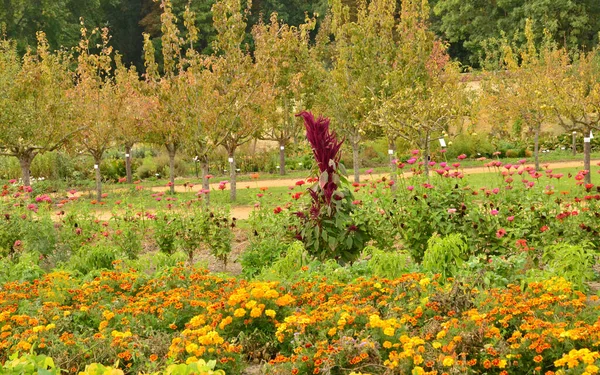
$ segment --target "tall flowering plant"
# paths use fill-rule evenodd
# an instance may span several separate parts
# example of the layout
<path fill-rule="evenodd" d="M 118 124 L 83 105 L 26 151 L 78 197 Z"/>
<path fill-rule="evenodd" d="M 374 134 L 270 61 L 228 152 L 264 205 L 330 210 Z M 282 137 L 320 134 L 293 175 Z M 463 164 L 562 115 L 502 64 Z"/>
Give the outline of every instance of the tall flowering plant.
<path fill-rule="evenodd" d="M 340 163 L 342 140 L 338 140 L 336 133 L 330 131 L 328 118 L 321 116 L 315 119 L 312 113 L 304 111 L 296 115 L 303 118 L 306 131 L 307 138 L 312 148 L 318 170 L 315 171 L 316 183 L 308 189 L 311 199 L 311 205 L 304 210 L 296 212 L 301 224 L 296 229 L 296 237 L 304 242 L 307 251 L 312 255 L 320 259 L 335 259 L 341 262 L 348 262 L 356 258 L 370 237 L 354 220 L 354 213 L 353 196 L 349 188 L 344 166 Z"/>

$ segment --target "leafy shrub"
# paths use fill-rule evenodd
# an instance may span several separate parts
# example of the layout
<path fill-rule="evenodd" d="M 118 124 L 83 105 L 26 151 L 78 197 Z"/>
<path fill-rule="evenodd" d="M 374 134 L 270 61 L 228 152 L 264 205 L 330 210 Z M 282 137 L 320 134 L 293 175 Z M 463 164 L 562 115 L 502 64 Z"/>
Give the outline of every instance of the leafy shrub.
<path fill-rule="evenodd" d="M 4 258 L 0 259 L 0 281 L 4 282 L 15 281 L 29 281 L 31 282 L 41 277 L 45 272 L 39 265 L 39 255 L 28 252 L 24 252 L 17 258 Z"/>
<path fill-rule="evenodd" d="M 42 355 L 28 354 L 20 355 L 17 353 L 13 353 L 10 357 L 4 364 L 0 364 L 0 373 L 4 375 L 60 375 L 61 371 L 57 369 L 52 358 Z"/>
<path fill-rule="evenodd" d="M 57 245 L 58 239 L 57 233 L 55 229 L 55 225 L 50 215 L 43 215 L 34 220 L 23 221 L 23 238 L 24 246 L 27 251 L 37 252 L 45 256 L 52 254 L 55 250 Z"/>
<path fill-rule="evenodd" d="M 487 156 L 491 156 L 496 151 L 495 148 L 489 140 L 486 135 L 481 135 L 479 134 L 475 135 L 464 133 L 462 133 L 452 140 L 452 145 L 449 146 L 447 156 L 451 158 L 455 158 L 459 155 L 464 154 L 470 157 Z"/>
<path fill-rule="evenodd" d="M 422 266 L 425 271 L 441 274 L 443 280 L 451 276 L 455 275 L 457 271 L 461 266 L 465 258 L 467 257 L 468 247 L 464 241 L 462 235 L 458 234 L 451 234 L 442 238 L 436 234 L 428 240 L 428 246 L 423 258 Z"/>
<path fill-rule="evenodd" d="M 383 251 L 371 246 L 365 248 L 364 253 L 371 258 L 367 261 L 367 267 L 370 272 L 369 276 L 375 276 L 392 279 L 397 278 L 406 273 L 408 273 L 411 267 L 411 261 L 409 253 L 398 251 L 388 251 L 390 252 Z"/>
<path fill-rule="evenodd" d="M 181 224 L 178 215 L 170 212 L 162 212 L 157 214 L 155 219 L 153 222 L 153 229 L 154 239 L 161 252 L 165 254 L 173 254 L 176 249 L 177 234 Z"/>
<path fill-rule="evenodd" d="M 543 254 L 543 259 L 553 274 L 563 278 L 572 283 L 580 290 L 586 289 L 584 283 L 593 279 L 594 277 L 593 267 L 594 263 L 594 254 L 587 243 L 584 242 L 578 245 L 566 243 L 559 243 L 546 247 Z"/>
<path fill-rule="evenodd" d="M 278 279 L 290 279 L 290 276 L 299 271 L 303 266 L 307 266 L 310 262 L 310 258 L 308 253 L 301 242 L 293 242 L 287 249 L 284 255 L 281 256 L 268 268 L 263 269 L 259 278 L 264 278 L 268 276 L 277 278 Z"/>
<path fill-rule="evenodd" d="M 119 256 L 119 254 L 114 247 L 110 243 L 103 241 L 94 243 L 84 245 L 76 255 L 71 258 L 67 267 L 85 275 L 95 270 L 108 269 L 112 269 L 113 262 L 117 260 Z"/>

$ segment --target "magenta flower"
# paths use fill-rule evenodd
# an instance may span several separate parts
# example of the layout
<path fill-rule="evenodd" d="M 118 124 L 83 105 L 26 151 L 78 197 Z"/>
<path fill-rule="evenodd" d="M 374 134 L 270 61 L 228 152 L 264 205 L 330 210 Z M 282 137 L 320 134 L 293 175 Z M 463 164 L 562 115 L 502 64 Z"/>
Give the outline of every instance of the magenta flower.
<path fill-rule="evenodd" d="M 407 188 L 409 191 L 413 191 L 414 190 L 414 186 L 410 185 L 412 186 L 407 186 Z"/>
<path fill-rule="evenodd" d="M 490 211 L 491 215 L 495 216 L 498 215 L 499 211 L 495 209 L 493 209 Z"/>
<path fill-rule="evenodd" d="M 307 111 L 303 111 L 295 116 L 303 117 L 308 141 L 311 145 L 315 159 L 317 162 L 321 176 L 326 172 L 327 180 L 321 183 L 321 187 L 326 204 L 330 204 L 333 194 L 338 186 L 333 180 L 334 175 L 337 171 L 338 166 L 341 155 L 340 150 L 344 140 L 338 141 L 335 132 L 330 132 L 329 126 L 330 120 L 320 115 L 316 121 L 313 114 Z M 310 190 L 311 195 L 313 195 L 313 199 L 317 199 L 316 192 Z"/>
<path fill-rule="evenodd" d="M 450 208 L 446 211 L 450 214 L 452 214 L 456 212 L 458 210 L 454 208 Z"/>
<path fill-rule="evenodd" d="M 467 155 L 466 154 L 462 154 L 458 156 L 457 159 L 459 160 L 463 160 L 467 158 Z"/>
<path fill-rule="evenodd" d="M 412 155 L 418 155 L 420 151 L 417 149 L 413 150 L 411 152 Z"/>
<path fill-rule="evenodd" d="M 496 233 L 496 237 L 498 238 L 502 238 L 507 233 L 505 229 L 504 228 L 500 228 Z"/>
<path fill-rule="evenodd" d="M 513 219 L 516 217 L 512 216 L 508 216 L 507 219 L 507 221 L 511 222 L 515 220 Z"/>
<path fill-rule="evenodd" d="M 411 158 L 407 160 L 406 163 L 411 165 L 415 163 L 418 160 L 415 158 Z"/>

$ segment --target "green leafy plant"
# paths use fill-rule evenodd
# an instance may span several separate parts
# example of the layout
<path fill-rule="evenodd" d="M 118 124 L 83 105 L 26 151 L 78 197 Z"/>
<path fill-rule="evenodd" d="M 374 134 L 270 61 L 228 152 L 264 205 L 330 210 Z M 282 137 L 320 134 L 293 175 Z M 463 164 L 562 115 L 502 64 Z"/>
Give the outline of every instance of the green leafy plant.
<path fill-rule="evenodd" d="M 58 375 L 62 372 L 58 369 L 57 369 L 52 358 L 42 355 L 29 354 L 19 355 L 19 353 L 15 353 L 10 356 L 8 361 L 3 364 L 0 364 L 0 374 L 7 375 Z"/>
<path fill-rule="evenodd" d="M 588 243 L 584 242 L 577 245 L 566 243 L 559 243 L 546 247 L 544 250 L 542 258 L 554 275 L 560 276 L 573 283 L 576 288 L 580 290 L 585 290 L 585 282 L 594 279 L 593 267 L 594 263 L 594 254 Z"/>
<path fill-rule="evenodd" d="M 436 234 L 429 239 L 427 249 L 425 252 L 422 264 L 424 270 L 433 273 L 440 273 L 443 280 L 454 275 L 463 263 L 468 251 L 467 245 L 460 234 L 453 234 L 443 237 Z"/>

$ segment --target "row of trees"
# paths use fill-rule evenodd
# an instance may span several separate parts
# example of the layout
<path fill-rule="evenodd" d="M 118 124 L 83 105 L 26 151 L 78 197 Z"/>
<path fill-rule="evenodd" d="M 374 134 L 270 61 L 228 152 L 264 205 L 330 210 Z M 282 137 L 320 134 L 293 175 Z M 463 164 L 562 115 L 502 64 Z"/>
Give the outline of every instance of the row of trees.
<path fill-rule="evenodd" d="M 385 136 L 390 146 L 390 159 L 394 159 L 396 140 L 403 139 L 423 150 L 427 159 L 432 139 L 438 138 L 454 123 L 474 122 L 480 112 L 491 112 L 496 131 L 501 132 L 517 119 L 523 121 L 538 140 L 541 127 L 546 121 L 559 121 L 570 130 L 590 131 L 597 128 L 600 85 L 596 51 L 569 54 L 547 33 L 541 47 L 536 47 L 533 23 L 526 24 L 524 47 L 502 39 L 497 50 L 489 52 L 480 94 L 467 90 L 461 81 L 460 66 L 449 58 L 446 45 L 431 32 L 428 1 L 403 0 L 399 6 L 396 0 L 359 1 L 357 8 L 348 7 L 340 0 L 334 0 L 312 44 L 310 36 L 317 19 L 308 17 L 297 27 L 284 24 L 274 12 L 269 23 L 260 23 L 252 28 L 252 53 L 245 44 L 248 8 L 244 8 L 240 0 L 219 0 L 212 6 L 213 24 L 217 32 L 209 54 L 198 53 L 199 33 L 195 11 L 187 6 L 180 20 L 175 14 L 170 0 L 161 0 L 161 51 L 157 51 L 150 35 L 143 34 L 145 72 L 141 77 L 135 67 L 127 67 L 111 46 L 107 28 L 88 31 L 82 23 L 79 46 L 71 52 L 51 52 L 44 33 L 38 33 L 38 47 L 20 59 L 13 41 L 3 40 L 0 47 L 0 152 L 20 159 L 24 184 L 29 184 L 29 166 L 36 155 L 62 147 L 91 156 L 95 162 L 98 199 L 101 199 L 101 178 L 99 166 L 106 150 L 117 145 L 126 151 L 127 179 L 131 183 L 131 149 L 136 142 L 150 142 L 163 146 L 169 154 L 171 183 L 173 193 L 175 156 L 182 151 L 199 157 L 206 177 L 211 153 L 219 146 L 228 151 L 232 202 L 236 197 L 236 150 L 256 137 L 276 141 L 280 147 L 280 172 L 285 174 L 285 147 L 298 138 L 303 126 L 293 115 L 303 109 L 327 114 L 353 149 L 354 180 L 359 182 L 359 146 L 366 136 Z M 202 184 L 208 189 L 207 177 Z"/>
<path fill-rule="evenodd" d="M 503 34 L 511 38 L 516 35 L 518 43 L 526 43 L 520 31 L 524 28 L 527 18 L 535 19 L 534 31 L 541 36 L 544 28 L 554 41 L 569 49 L 591 48 L 597 45 L 600 26 L 600 3 L 595 0 L 525 0 L 517 1 L 501 0 L 492 2 L 481 0 L 430 0 L 431 26 L 438 38 L 446 40 L 450 43 L 449 50 L 451 57 L 471 66 L 478 66 L 485 50 L 484 46 L 502 38 Z M 148 33 L 157 50 L 161 50 L 161 4 L 152 0 L 55 0 L 51 1 L 3 0 L 0 7 L 0 34 L 6 33 L 9 38 L 17 41 L 20 51 L 24 51 L 28 44 L 35 44 L 35 33 L 42 28 L 46 33 L 52 49 L 77 46 L 79 36 L 79 17 L 85 15 L 87 24 L 96 27 L 106 26 L 110 28 L 114 47 L 121 52 L 126 63 L 135 65 L 139 71 L 143 71 L 143 60 L 141 54 L 143 43 L 142 33 Z M 260 19 L 267 18 L 275 11 L 286 24 L 297 26 L 304 22 L 305 14 L 319 14 L 317 28 L 324 21 L 328 0 L 254 0 L 250 8 L 245 36 L 246 41 L 252 41 L 251 28 L 258 24 Z M 194 48 L 203 53 L 212 53 L 212 42 L 218 34 L 212 23 L 212 7 L 217 0 L 190 1 L 186 0 L 172 0 L 173 14 L 182 19 L 187 3 L 197 16 L 198 39 Z M 358 1 L 342 0 L 354 15 L 360 6 Z M 397 0 L 397 9 L 401 7 L 401 0 Z M 541 42 L 541 37 L 536 39 L 537 44 Z"/>

